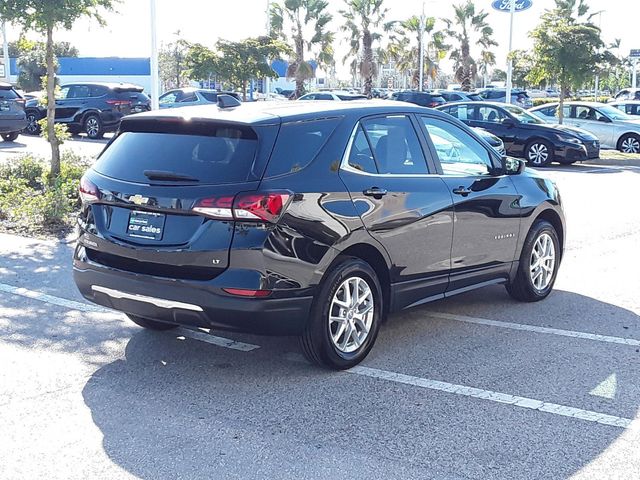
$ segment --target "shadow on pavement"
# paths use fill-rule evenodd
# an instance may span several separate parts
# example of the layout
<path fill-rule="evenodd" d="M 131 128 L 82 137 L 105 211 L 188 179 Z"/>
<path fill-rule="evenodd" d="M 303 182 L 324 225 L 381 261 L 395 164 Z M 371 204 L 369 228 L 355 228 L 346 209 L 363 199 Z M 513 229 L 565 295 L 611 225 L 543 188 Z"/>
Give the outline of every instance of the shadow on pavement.
<path fill-rule="evenodd" d="M 397 384 L 341 373 L 325 371 L 291 358 L 291 352 L 299 352 L 294 338 L 266 338 L 255 341 L 263 347 L 248 353 L 227 350 L 179 336 L 179 332 L 137 331 L 127 344 L 124 358 L 102 367 L 87 381 L 82 396 L 103 436 L 103 446 L 110 459 L 130 473 L 144 479 L 171 478 L 471 478 L 567 478 L 600 457 L 625 432 L 620 429 Z M 384 328 L 372 356 L 388 355 L 411 360 L 407 353 L 416 349 L 429 349 L 442 342 L 443 333 L 427 318 L 429 307 L 396 316 Z M 624 316 L 638 322 L 637 314 L 579 295 L 561 291 L 554 294 L 573 305 L 606 310 L 610 316 Z M 421 331 L 423 335 L 412 344 L 397 345 L 393 339 L 413 330 Z M 585 373 L 592 367 L 575 359 Z M 531 363 L 548 363 L 548 358 L 534 358 Z M 546 342 L 543 334 L 534 341 Z M 452 323 L 450 329 L 455 330 L 460 326 Z"/>

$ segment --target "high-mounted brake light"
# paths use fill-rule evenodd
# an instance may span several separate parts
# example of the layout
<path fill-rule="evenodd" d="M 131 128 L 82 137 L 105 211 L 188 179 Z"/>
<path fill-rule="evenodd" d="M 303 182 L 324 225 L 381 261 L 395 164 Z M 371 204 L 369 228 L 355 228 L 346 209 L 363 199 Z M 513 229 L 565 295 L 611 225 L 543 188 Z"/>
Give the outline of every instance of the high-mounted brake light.
<path fill-rule="evenodd" d="M 80 180 L 79 191 L 80 197 L 83 204 L 92 203 L 100 199 L 100 193 L 98 187 L 92 182 L 85 177 L 87 176 L 82 176 Z"/>
<path fill-rule="evenodd" d="M 193 211 L 207 216 L 212 218 L 230 220 L 265 222 L 276 223 L 280 218 L 288 206 L 292 197 L 292 193 L 279 191 L 280 192 L 249 192 L 241 193 L 236 196 L 223 196 L 213 197 L 197 200 L 193 207 Z"/>

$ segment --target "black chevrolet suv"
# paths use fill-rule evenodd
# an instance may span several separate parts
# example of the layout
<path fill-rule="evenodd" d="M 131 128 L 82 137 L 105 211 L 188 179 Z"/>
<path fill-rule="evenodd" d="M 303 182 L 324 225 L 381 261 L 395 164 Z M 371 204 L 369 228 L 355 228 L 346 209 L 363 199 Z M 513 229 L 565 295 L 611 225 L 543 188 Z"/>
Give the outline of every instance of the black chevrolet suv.
<path fill-rule="evenodd" d="M 85 82 L 62 85 L 55 103 L 55 123 L 65 123 L 72 134 L 86 133 L 89 138 L 96 139 L 101 138 L 105 133 L 116 131 L 119 126 L 121 118 L 125 115 L 147 111 L 151 109 L 149 96 L 143 93 L 143 87 L 131 84 L 100 82 Z M 38 121 L 46 116 L 46 107 L 41 104 L 38 97 L 27 101 L 25 109 L 27 117 L 27 125 L 24 133 L 35 135 L 40 134 L 40 127 Z"/>
<path fill-rule="evenodd" d="M 551 181 L 525 169 L 522 161 L 500 156 L 473 131 L 447 114 L 405 103 L 368 101 L 364 102 L 300 102 L 252 104 L 229 108 L 203 106 L 144 113 L 124 118 L 117 134 L 81 181 L 80 191 L 83 203 L 73 263 L 75 281 L 82 295 L 93 302 L 125 312 L 133 322 L 150 329 L 168 329 L 179 325 L 260 333 L 299 335 L 305 355 L 314 362 L 340 370 L 358 364 L 372 348 L 380 326 L 388 314 L 487 285 L 506 284 L 509 294 L 522 301 L 536 301 L 545 298 L 552 289 L 563 250 L 565 227 L 559 192 Z"/>

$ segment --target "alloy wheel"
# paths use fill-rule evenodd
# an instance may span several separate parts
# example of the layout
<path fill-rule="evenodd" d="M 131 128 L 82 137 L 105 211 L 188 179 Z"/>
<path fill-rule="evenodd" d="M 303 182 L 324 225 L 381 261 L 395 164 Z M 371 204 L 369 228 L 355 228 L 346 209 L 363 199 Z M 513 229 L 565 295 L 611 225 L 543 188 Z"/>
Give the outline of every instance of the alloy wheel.
<path fill-rule="evenodd" d="M 373 293 L 369 285 L 363 278 L 353 276 L 347 279 L 341 284 L 334 294 L 329 311 L 329 329 L 331 341 L 336 349 L 343 353 L 353 353 L 363 345 L 369 336 L 374 316 L 374 300 Z"/>
<path fill-rule="evenodd" d="M 100 127 L 98 120 L 94 117 L 91 117 L 86 121 L 85 130 L 88 136 L 93 138 L 94 137 L 98 135 Z"/>
<path fill-rule="evenodd" d="M 547 233 L 542 233 L 536 240 L 533 247 L 530 260 L 530 276 L 533 286 L 540 291 L 545 290 L 550 284 L 553 278 L 556 261 L 555 247 L 552 237 Z"/>
<path fill-rule="evenodd" d="M 27 118 L 27 125 L 25 128 L 26 132 L 31 135 L 35 135 L 38 133 L 39 129 L 38 121 L 35 114 L 28 114 L 26 120 Z"/>
<path fill-rule="evenodd" d="M 550 154 L 546 145 L 541 143 L 535 143 L 530 146 L 528 153 L 528 159 L 535 165 L 542 165 L 546 163 Z"/>
<path fill-rule="evenodd" d="M 623 140 L 621 145 L 623 153 L 640 153 L 640 142 L 637 137 L 630 136 Z"/>

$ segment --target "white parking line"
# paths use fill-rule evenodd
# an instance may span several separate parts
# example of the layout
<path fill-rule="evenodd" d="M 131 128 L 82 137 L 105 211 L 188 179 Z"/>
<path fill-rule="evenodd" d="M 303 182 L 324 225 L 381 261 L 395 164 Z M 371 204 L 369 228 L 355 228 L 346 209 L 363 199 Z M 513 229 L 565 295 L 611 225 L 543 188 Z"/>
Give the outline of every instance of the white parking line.
<path fill-rule="evenodd" d="M 595 334 L 576 331 L 566 330 L 515 323 L 492 320 L 474 317 L 437 312 L 429 312 L 425 315 L 437 318 L 462 322 L 516 330 L 555 335 L 609 343 L 619 344 L 629 346 L 640 347 L 640 340 Z"/>
<path fill-rule="evenodd" d="M 102 307 L 96 306 L 81 302 L 74 301 L 50 295 L 40 292 L 20 287 L 16 287 L 11 285 L 0 283 L 0 292 L 3 292 L 28 298 L 39 301 L 64 307 L 73 310 L 88 312 L 97 312 L 101 313 L 108 312 L 114 313 L 114 311 Z"/>
<path fill-rule="evenodd" d="M 522 408 L 578 419 L 595 423 L 627 429 L 632 427 L 635 429 L 639 427 L 630 419 L 542 401 L 525 397 L 516 396 L 492 391 L 413 376 L 373 368 L 357 366 L 345 371 L 346 372 L 372 378 L 404 384 L 426 389 L 434 390 L 511 405 Z"/>
<path fill-rule="evenodd" d="M 111 313 L 120 316 L 120 312 L 101 307 L 74 301 L 50 295 L 20 287 L 16 287 L 11 285 L 0 283 L 0 292 L 3 292 L 24 297 L 42 302 L 59 306 L 72 310 L 96 313 Z M 181 332 L 184 337 L 188 337 L 192 339 L 235 350 L 247 352 L 254 350 L 261 347 L 256 345 L 235 341 L 231 339 L 216 336 L 200 331 L 182 328 Z"/>
<path fill-rule="evenodd" d="M 184 337 L 226 348 L 240 351 L 247 352 L 260 348 L 261 346 L 237 341 L 230 339 L 213 335 L 202 331 L 181 328 L 179 331 Z"/>

